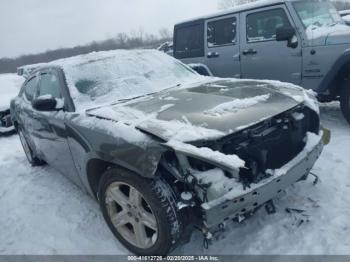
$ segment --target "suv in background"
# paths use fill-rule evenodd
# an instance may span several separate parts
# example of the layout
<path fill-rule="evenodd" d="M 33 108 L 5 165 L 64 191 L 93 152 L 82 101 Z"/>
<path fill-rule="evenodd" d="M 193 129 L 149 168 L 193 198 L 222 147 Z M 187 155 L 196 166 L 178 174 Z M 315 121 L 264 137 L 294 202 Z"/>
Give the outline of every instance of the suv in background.
<path fill-rule="evenodd" d="M 228 77 L 258 79 L 270 79 L 293 83 L 315 91 L 320 101 L 325 102 L 340 100 L 342 112 L 350 124 L 350 28 L 346 25 L 333 5 L 329 1 L 307 0 L 270 0 L 244 5 L 219 13 L 176 24 L 174 30 L 174 57 L 186 63 L 199 63 L 207 66 L 214 75 L 220 77 Z"/>

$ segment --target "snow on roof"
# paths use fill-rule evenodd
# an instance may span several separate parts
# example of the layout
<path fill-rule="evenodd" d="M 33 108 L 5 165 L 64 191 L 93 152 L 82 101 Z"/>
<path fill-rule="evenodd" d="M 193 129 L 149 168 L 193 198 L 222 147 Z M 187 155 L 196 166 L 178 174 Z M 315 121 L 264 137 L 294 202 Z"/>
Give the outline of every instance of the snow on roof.
<path fill-rule="evenodd" d="M 109 104 L 124 99 L 130 99 L 136 97 L 161 91 L 180 84 L 184 85 L 200 81 L 203 77 L 198 74 L 191 69 L 172 57 L 156 50 L 117 50 L 113 51 L 108 51 L 96 52 L 58 60 L 45 64 L 31 65 L 23 67 L 24 71 L 29 68 L 58 67 L 63 69 L 69 89 L 77 110 L 90 108 L 105 104 Z"/>
<path fill-rule="evenodd" d="M 220 16 L 228 15 L 234 13 L 236 13 L 248 10 L 262 7 L 272 5 L 284 3 L 290 1 L 294 1 L 292 0 L 259 0 L 257 1 L 244 4 L 238 5 L 234 7 L 223 11 L 217 12 L 202 16 L 191 19 L 188 19 L 176 24 L 177 25 L 179 25 L 185 23 L 203 19 L 207 19 Z"/>

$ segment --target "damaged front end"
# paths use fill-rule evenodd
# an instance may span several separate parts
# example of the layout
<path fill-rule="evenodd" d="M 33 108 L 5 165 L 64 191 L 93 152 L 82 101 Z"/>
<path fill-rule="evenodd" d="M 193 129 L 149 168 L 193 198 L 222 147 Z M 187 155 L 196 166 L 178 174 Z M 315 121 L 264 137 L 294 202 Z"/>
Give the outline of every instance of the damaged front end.
<path fill-rule="evenodd" d="M 322 134 L 320 130 L 319 117 L 317 113 L 305 105 L 300 105 L 288 111 L 235 133 L 213 141 L 197 141 L 192 143 L 170 142 L 165 144 L 170 150 L 163 155 L 162 167 L 172 174 L 176 180 L 179 195 L 183 195 L 179 208 L 186 208 L 190 209 L 192 216 L 189 223 L 200 223 L 199 227 L 206 232 L 214 232 L 228 220 L 239 219 L 251 213 L 277 196 L 289 186 L 294 183 L 307 177 L 323 149 Z"/>

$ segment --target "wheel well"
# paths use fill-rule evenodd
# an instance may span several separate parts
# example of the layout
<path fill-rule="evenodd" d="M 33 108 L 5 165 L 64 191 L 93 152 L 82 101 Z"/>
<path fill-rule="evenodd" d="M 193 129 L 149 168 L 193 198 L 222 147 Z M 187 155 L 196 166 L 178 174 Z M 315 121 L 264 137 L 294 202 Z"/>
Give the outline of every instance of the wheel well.
<path fill-rule="evenodd" d="M 97 198 L 98 189 L 100 180 L 102 176 L 105 172 L 109 168 L 114 166 L 114 164 L 109 162 L 98 159 L 91 159 L 87 164 L 86 171 L 87 169 L 87 176 L 90 187 L 95 197 Z"/>
<path fill-rule="evenodd" d="M 331 94 L 334 96 L 338 96 L 340 92 L 342 85 L 342 84 L 344 81 L 345 80 L 350 79 L 350 61 L 348 61 L 342 66 L 334 78 L 330 85 Z"/>

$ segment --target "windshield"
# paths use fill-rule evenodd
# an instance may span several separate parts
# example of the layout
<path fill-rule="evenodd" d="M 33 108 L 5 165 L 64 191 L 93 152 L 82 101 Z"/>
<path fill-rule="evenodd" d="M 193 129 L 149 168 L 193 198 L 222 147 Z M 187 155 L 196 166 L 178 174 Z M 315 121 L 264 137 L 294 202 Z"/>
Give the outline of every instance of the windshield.
<path fill-rule="evenodd" d="M 294 2 L 293 5 L 305 28 L 312 26 L 320 27 L 331 26 L 338 23 L 342 23 L 342 20 L 339 14 L 335 8 L 330 2 L 326 1 L 309 0 L 307 1 L 302 1 Z"/>
<path fill-rule="evenodd" d="M 67 81 L 71 94 L 76 106 L 90 107 L 142 96 L 160 91 L 181 85 L 200 81 L 201 77 L 192 70 L 177 60 L 165 54 L 158 51 L 113 51 L 109 52 L 94 53 L 87 55 L 73 58 L 73 61 L 62 62 L 61 65 L 64 69 Z"/>

